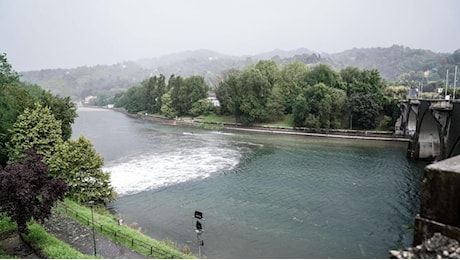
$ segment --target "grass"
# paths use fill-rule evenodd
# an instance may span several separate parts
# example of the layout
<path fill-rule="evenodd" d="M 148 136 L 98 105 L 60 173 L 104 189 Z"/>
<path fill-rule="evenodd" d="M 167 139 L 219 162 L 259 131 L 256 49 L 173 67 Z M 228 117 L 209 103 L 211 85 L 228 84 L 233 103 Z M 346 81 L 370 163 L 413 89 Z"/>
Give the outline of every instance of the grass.
<path fill-rule="evenodd" d="M 236 121 L 234 116 L 220 116 L 213 114 L 209 114 L 211 115 L 197 117 L 199 118 L 198 119 L 205 121 L 203 122 L 216 123 L 235 123 Z"/>
<path fill-rule="evenodd" d="M 43 227 L 33 221 L 28 222 L 29 235 L 24 235 L 24 239 L 36 250 L 40 252 L 43 256 L 47 258 L 58 259 L 88 259 L 93 258 L 93 256 L 85 255 L 81 253 L 67 244 L 63 242 L 51 235 L 46 232 Z M 0 214 L 0 233 L 17 230 L 17 226 L 15 222 L 11 221 L 11 218 L 3 214 Z M 0 249 L 0 259 L 9 258 L 17 258 L 7 254 Z"/>
<path fill-rule="evenodd" d="M 0 213 L 0 233 L 1 233 L 9 231 L 16 230 L 17 228 L 17 226 L 15 222 L 11 221 L 11 218 L 7 216 L 3 213 Z"/>
<path fill-rule="evenodd" d="M 33 221 L 28 223 L 29 234 L 24 236 L 25 240 L 29 243 L 35 248 L 39 249 L 41 253 L 45 258 L 54 259 L 91 259 L 95 257 L 93 256 L 83 254 L 75 249 L 69 245 L 63 242 L 51 235 L 46 232 L 43 227 Z"/>
<path fill-rule="evenodd" d="M 116 217 L 107 213 L 100 209 L 94 209 L 94 216 L 95 230 L 114 241 L 118 242 L 135 251 L 148 257 L 152 257 L 151 252 L 153 246 L 153 258 L 195 258 L 197 257 L 190 254 L 183 253 L 171 247 L 169 242 L 163 242 L 155 240 L 140 232 L 125 225 L 119 226 Z M 64 202 L 59 204 L 58 209 L 79 222 L 91 228 L 91 209 L 80 205 L 70 200 L 66 199 Z"/>
<path fill-rule="evenodd" d="M 0 234 L 6 232 L 11 231 L 15 231 L 17 228 L 17 226 L 15 222 L 12 222 L 10 217 L 8 217 L 4 214 L 0 214 Z M 0 259 L 13 259 L 18 257 L 12 256 L 10 255 L 3 251 L 3 250 L 1 246 L 1 241 L 0 244 Z"/>

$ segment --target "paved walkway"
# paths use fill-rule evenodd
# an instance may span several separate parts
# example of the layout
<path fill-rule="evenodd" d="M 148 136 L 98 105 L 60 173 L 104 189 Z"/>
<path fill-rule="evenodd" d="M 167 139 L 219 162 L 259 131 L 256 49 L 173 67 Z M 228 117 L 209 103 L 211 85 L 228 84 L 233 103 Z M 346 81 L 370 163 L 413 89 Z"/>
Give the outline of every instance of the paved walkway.
<path fill-rule="evenodd" d="M 86 226 L 57 211 L 53 211 L 51 217 L 43 223 L 43 225 L 47 231 L 59 239 L 63 241 L 85 254 L 90 255 L 94 255 L 94 243 L 92 230 Z M 96 252 L 98 256 L 102 256 L 103 258 L 116 259 L 145 259 L 145 256 L 134 251 L 101 235 L 96 232 L 95 239 L 96 237 Z"/>

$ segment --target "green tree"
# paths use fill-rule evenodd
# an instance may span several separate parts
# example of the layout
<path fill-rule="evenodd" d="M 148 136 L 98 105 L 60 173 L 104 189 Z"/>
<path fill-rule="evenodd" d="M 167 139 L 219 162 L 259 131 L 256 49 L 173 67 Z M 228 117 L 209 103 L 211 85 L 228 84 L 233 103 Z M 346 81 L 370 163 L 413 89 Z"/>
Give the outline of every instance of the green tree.
<path fill-rule="evenodd" d="M 243 92 L 238 95 L 242 95 L 241 99 L 241 103 L 239 109 L 241 112 L 240 119 L 243 123 L 247 123 L 262 122 L 268 119 L 268 113 L 266 109 L 267 101 L 271 94 L 272 86 L 269 81 L 260 70 L 255 67 L 249 67 L 239 76 L 238 83 L 241 86 L 240 89 L 244 88 L 244 92 Z"/>
<path fill-rule="evenodd" d="M 243 94 L 241 87 L 238 83 L 238 77 L 241 72 L 237 70 L 230 70 L 222 73 L 224 80 L 219 83 L 216 89 L 216 96 L 221 106 L 221 114 L 233 114 L 238 122 L 239 120 L 239 116 L 242 114 L 239 108 L 241 103 L 241 98 Z"/>
<path fill-rule="evenodd" d="M 301 94 L 299 94 L 294 101 L 292 108 L 293 120 L 294 126 L 304 126 L 305 124 L 305 120 L 307 117 L 307 110 L 308 105 L 305 97 Z"/>
<path fill-rule="evenodd" d="M 319 122 L 319 127 L 330 129 L 331 128 L 336 128 L 340 127 L 340 121 L 344 108 L 346 97 L 346 93 L 342 90 L 329 87 L 322 83 L 320 83 L 313 86 L 307 87 L 304 94 L 306 98 L 308 106 L 307 107 L 307 118 L 309 113 L 310 114 L 317 118 L 318 122 L 315 121 L 314 128 Z M 310 127 L 314 127 L 310 125 L 305 126 Z"/>
<path fill-rule="evenodd" d="M 305 64 L 299 62 L 295 62 L 284 66 L 280 73 L 280 79 L 276 87 L 279 88 L 279 95 L 282 99 L 282 103 L 285 108 L 285 113 L 288 114 L 292 113 L 294 103 L 299 94 L 301 94 L 305 86 L 304 80 L 310 70 Z"/>
<path fill-rule="evenodd" d="M 306 84 L 306 85 L 313 86 L 319 83 L 322 83 L 330 87 L 344 90 L 345 86 L 340 74 L 335 71 L 329 66 L 325 64 L 320 64 L 315 66 L 311 69 L 311 70 L 306 76 L 304 80 Z"/>
<path fill-rule="evenodd" d="M 193 104 L 191 109 L 190 110 L 190 114 L 193 116 L 205 115 L 209 115 L 209 114 L 211 110 L 212 109 L 211 104 L 208 99 L 204 98 L 205 99 L 201 99 L 194 103 Z"/>
<path fill-rule="evenodd" d="M 13 70 L 11 65 L 9 64 L 5 53 L 1 54 L 0 55 L 0 88 L 1 88 L 6 85 L 10 84 L 14 82 L 19 82 L 19 75 Z"/>
<path fill-rule="evenodd" d="M 11 137 L 6 145 L 8 152 L 9 162 L 17 162 L 25 156 L 24 152 L 29 149 L 33 149 L 43 156 L 46 160 L 54 153 L 56 145 L 60 144 L 62 141 L 61 121 L 55 119 L 51 111 L 48 107 L 44 107 L 40 104 L 36 103 L 33 109 L 26 108 L 23 113 L 18 116 L 11 131 Z"/>
<path fill-rule="evenodd" d="M 110 182 L 110 175 L 102 170 L 103 162 L 103 158 L 98 154 L 89 140 L 80 136 L 77 140 L 69 140 L 58 145 L 55 152 L 47 161 L 50 168 L 50 174 L 65 181 L 68 186 L 66 196 L 76 201 L 81 202 L 95 201 L 103 203 L 114 201 L 115 194 Z"/>
<path fill-rule="evenodd" d="M 63 140 L 69 140 L 72 134 L 72 125 L 74 122 L 74 120 L 78 115 L 76 111 L 76 108 L 73 102 L 71 102 L 70 97 L 61 98 L 58 96 L 52 95 L 50 91 L 43 90 L 39 98 L 41 104 L 45 107 L 49 107 L 54 117 L 61 122 L 61 128 L 62 136 Z"/>
<path fill-rule="evenodd" d="M 20 87 L 19 83 L 8 83 L 0 88 L 0 165 L 5 165 L 8 160 L 8 150 L 6 146 L 11 137 L 11 130 L 19 115 L 24 112 L 25 109 L 33 105 L 33 99 L 31 98 L 26 90 Z"/>
<path fill-rule="evenodd" d="M 190 110 L 193 104 L 199 100 L 207 97 L 207 93 L 209 88 L 205 81 L 203 77 L 199 76 L 193 76 L 183 79 L 180 77 L 175 78 L 171 76 L 169 83 L 171 91 L 171 97 L 172 107 L 177 111 L 179 115 L 186 115 L 190 114 Z"/>
<path fill-rule="evenodd" d="M 173 118 L 177 116 L 178 114 L 178 112 L 173 108 L 172 104 L 171 95 L 171 91 L 169 91 L 162 96 L 161 101 L 162 99 L 161 113 L 165 116 L 169 118 Z"/>
<path fill-rule="evenodd" d="M 144 99 L 142 88 L 139 86 L 136 86 L 129 88 L 123 96 L 123 100 L 122 103 L 127 111 L 130 113 L 135 113 L 146 110 Z"/>
<path fill-rule="evenodd" d="M 373 93 L 368 93 L 364 94 L 358 93 L 352 95 L 349 99 L 349 105 L 352 117 L 353 127 L 364 129 L 374 129 L 377 125 L 377 118 L 381 109 L 381 107 L 379 103 L 379 99 L 377 95 Z"/>

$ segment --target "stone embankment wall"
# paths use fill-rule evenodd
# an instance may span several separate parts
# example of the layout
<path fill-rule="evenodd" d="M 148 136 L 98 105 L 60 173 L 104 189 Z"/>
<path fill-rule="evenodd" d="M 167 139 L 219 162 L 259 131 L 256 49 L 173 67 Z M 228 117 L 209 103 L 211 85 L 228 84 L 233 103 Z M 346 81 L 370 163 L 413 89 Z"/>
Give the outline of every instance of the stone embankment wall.
<path fill-rule="evenodd" d="M 460 155 L 427 166 L 424 173 L 423 186 L 421 196 L 421 205 L 420 212 L 415 219 L 414 242 L 413 241 L 414 248 L 409 248 L 405 250 L 394 250 L 390 251 L 390 255 L 394 258 L 460 258 L 460 247 L 458 241 L 460 241 Z"/>

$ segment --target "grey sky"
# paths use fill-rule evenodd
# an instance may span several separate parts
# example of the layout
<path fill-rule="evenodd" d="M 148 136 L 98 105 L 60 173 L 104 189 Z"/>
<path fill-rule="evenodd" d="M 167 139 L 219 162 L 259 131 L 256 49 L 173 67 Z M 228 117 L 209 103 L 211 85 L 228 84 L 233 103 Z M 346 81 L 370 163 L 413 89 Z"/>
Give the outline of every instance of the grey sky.
<path fill-rule="evenodd" d="M 0 0 L 0 53 L 7 53 L 7 58 L 16 71 L 21 71 L 51 68 L 68 68 L 86 65 L 111 64 L 127 60 L 154 57 L 185 50 L 208 49 L 231 55 L 249 55 L 276 49 L 290 50 L 304 47 L 316 52 L 334 53 L 353 48 L 386 47 L 396 44 L 414 48 L 430 49 L 436 52 L 452 52 L 460 47 L 460 0 L 261 0 L 92 0 Z"/>

